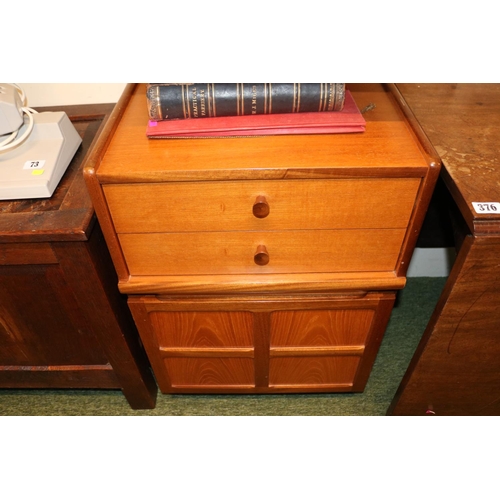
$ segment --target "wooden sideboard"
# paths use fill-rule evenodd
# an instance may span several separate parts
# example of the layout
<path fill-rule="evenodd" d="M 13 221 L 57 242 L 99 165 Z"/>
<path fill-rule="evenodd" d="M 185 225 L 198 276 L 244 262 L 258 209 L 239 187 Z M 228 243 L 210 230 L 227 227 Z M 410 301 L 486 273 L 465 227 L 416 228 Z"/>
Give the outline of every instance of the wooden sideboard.
<path fill-rule="evenodd" d="M 368 106 L 366 132 L 354 134 L 300 135 L 221 139 L 154 140 L 146 138 L 147 108 L 145 85 L 128 85 L 85 169 L 85 177 L 117 272 L 119 290 L 129 295 L 129 304 L 161 390 L 166 393 L 253 393 L 363 391 L 392 310 L 396 291 L 405 286 L 407 269 L 439 171 L 439 159 L 395 87 L 380 84 L 348 86 L 360 109 Z"/>
<path fill-rule="evenodd" d="M 500 415 L 500 409 L 500 125 L 500 84 L 405 84 L 397 85 L 443 160 L 442 177 L 454 201 L 451 207 L 456 227 L 458 255 L 436 308 L 388 412 L 393 415 Z"/>
<path fill-rule="evenodd" d="M 51 198 L 0 201 L 0 388 L 84 388 L 121 389 L 133 408 L 154 408 L 156 399 L 157 387 L 124 296 L 116 288 L 116 275 L 81 172 L 87 156 L 115 106 L 110 104 L 73 106 L 55 109 L 43 108 L 38 111 L 65 110 L 84 140 Z"/>

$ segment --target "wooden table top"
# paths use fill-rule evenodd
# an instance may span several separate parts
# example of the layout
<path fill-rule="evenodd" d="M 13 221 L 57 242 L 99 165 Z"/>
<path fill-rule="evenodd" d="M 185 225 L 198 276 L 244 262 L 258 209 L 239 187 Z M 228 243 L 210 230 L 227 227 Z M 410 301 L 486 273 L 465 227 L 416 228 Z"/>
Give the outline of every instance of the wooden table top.
<path fill-rule="evenodd" d="M 500 203 L 500 84 L 461 84 L 398 84 L 397 86 L 420 123 L 443 162 L 442 176 L 461 211 L 471 231 L 475 233 L 491 233 L 500 231 L 500 213 L 478 213 L 473 207 L 472 202 L 491 203 Z"/>

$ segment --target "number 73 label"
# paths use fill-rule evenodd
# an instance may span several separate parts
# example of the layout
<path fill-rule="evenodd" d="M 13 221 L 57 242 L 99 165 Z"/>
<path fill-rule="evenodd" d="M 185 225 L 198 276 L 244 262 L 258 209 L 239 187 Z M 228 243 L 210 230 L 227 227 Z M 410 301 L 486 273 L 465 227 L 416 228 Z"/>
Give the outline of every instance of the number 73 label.
<path fill-rule="evenodd" d="M 31 161 L 26 161 L 23 167 L 23 169 L 28 170 L 35 170 L 42 169 L 45 163 L 45 160 L 29 160 Z"/>
<path fill-rule="evenodd" d="M 500 215 L 500 203 L 496 202 L 472 202 L 473 207 L 476 213 L 482 214 L 483 213 L 499 213 Z"/>

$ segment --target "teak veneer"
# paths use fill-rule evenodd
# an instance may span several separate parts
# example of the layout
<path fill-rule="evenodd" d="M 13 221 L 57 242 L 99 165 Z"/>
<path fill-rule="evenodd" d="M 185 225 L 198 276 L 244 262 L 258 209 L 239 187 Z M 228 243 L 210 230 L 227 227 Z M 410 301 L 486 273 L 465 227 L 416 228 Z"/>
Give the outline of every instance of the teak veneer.
<path fill-rule="evenodd" d="M 348 87 L 360 109 L 372 103 L 376 107 L 365 114 L 366 132 L 350 134 L 276 136 L 246 138 L 157 140 L 146 138 L 147 112 L 145 85 L 128 85 L 84 173 L 117 272 L 119 291 L 129 294 L 129 304 L 162 392 L 231 392 L 254 393 L 326 391 L 363 391 L 393 306 L 396 291 L 404 286 L 406 272 L 440 168 L 439 160 L 394 85 L 352 85 Z"/>

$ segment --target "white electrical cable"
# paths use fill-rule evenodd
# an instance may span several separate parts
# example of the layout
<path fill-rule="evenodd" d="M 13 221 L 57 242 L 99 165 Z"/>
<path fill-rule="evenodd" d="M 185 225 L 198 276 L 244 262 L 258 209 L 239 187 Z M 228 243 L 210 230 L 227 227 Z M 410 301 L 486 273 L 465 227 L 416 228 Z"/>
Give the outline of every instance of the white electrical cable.
<path fill-rule="evenodd" d="M 13 132 L 4 140 L 0 144 L 0 152 L 7 151 L 14 148 L 23 142 L 28 138 L 32 131 L 34 125 L 34 121 L 33 114 L 37 114 L 37 111 L 33 109 L 26 106 L 26 97 L 24 92 L 20 86 L 16 84 L 10 84 L 14 86 L 20 95 L 23 106 L 22 105 L 21 110 L 28 118 L 28 125 L 26 129 L 22 135 L 18 137 L 20 129 Z"/>

